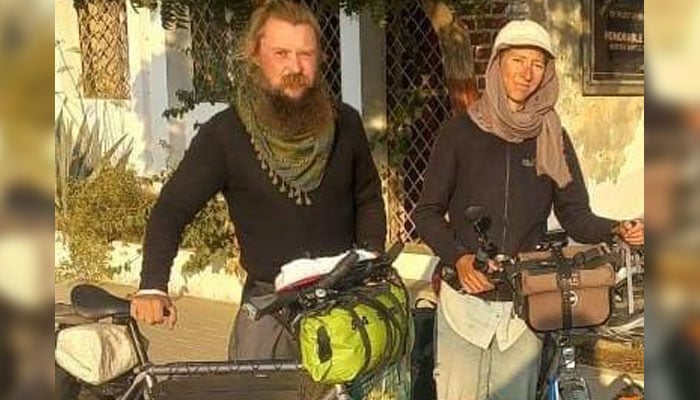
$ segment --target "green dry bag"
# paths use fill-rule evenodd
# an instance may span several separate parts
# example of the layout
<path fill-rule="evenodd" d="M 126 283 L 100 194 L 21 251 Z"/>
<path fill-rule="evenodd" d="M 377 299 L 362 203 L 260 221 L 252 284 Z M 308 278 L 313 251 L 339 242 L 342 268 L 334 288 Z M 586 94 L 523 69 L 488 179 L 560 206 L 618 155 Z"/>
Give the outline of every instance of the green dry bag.
<path fill-rule="evenodd" d="M 302 365 L 316 382 L 330 384 L 351 382 L 359 376 L 376 371 L 398 360 L 410 351 L 412 332 L 407 290 L 399 278 L 391 282 L 384 281 L 347 290 L 328 306 L 305 314 L 300 321 L 299 338 Z"/>

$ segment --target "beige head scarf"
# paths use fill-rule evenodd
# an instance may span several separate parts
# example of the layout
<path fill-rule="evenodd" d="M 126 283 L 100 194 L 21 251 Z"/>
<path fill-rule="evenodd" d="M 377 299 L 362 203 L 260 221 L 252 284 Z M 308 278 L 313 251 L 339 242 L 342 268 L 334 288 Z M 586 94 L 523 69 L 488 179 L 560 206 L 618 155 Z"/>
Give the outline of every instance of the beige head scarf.
<path fill-rule="evenodd" d="M 517 46 L 536 46 L 554 57 L 548 33 L 538 24 L 529 20 L 509 22 L 498 34 L 486 72 L 485 93 L 468 110 L 470 117 L 483 130 L 493 134 L 509 142 L 518 143 L 531 138 L 537 137 L 536 171 L 538 175 L 546 174 L 554 180 L 560 189 L 565 187 L 572 179 L 564 154 L 563 134 L 560 119 L 553 107 L 558 98 L 559 85 L 553 57 L 547 63 L 542 82 L 538 88 L 526 101 L 523 109 L 514 112 L 510 108 L 501 76 L 499 52 L 507 48 Z"/>

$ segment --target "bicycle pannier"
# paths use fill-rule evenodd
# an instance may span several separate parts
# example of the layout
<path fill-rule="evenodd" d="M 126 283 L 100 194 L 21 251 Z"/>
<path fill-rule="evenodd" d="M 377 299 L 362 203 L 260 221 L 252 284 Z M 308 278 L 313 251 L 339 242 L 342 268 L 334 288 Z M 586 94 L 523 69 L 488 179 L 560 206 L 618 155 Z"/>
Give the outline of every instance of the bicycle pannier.
<path fill-rule="evenodd" d="M 534 331 L 543 332 L 574 328 L 593 327 L 606 323 L 612 313 L 611 290 L 615 283 L 615 273 L 607 247 L 601 245 L 591 247 L 575 246 L 563 248 L 564 265 L 538 268 L 525 268 L 518 277 L 516 284 L 520 287 L 516 296 L 516 308 L 519 314 Z M 521 260 L 535 262 L 551 257 L 549 252 L 521 254 Z"/>
<path fill-rule="evenodd" d="M 56 341 L 55 354 L 55 362 L 68 373 L 84 382 L 94 385 L 100 385 L 121 375 L 137 365 L 138 359 L 128 331 L 126 326 L 103 323 L 94 323 L 69 328 L 59 331 Z"/>

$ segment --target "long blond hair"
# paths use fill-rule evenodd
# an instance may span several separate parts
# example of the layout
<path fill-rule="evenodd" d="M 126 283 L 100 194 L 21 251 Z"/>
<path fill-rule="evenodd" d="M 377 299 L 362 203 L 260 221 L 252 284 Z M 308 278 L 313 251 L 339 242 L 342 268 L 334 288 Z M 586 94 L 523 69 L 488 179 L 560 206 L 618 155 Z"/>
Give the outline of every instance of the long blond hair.
<path fill-rule="evenodd" d="M 311 10 L 304 3 L 298 3 L 288 0 L 269 0 L 265 1 L 259 1 L 260 5 L 254 10 L 251 16 L 245 33 L 239 45 L 238 52 L 238 57 L 248 65 L 253 64 L 253 60 L 259 49 L 262 28 L 270 18 L 276 18 L 295 25 L 309 25 L 314 30 L 318 52 L 318 57 L 319 64 L 324 58 L 322 54 L 320 39 L 321 37 L 321 30 L 317 19 Z"/>

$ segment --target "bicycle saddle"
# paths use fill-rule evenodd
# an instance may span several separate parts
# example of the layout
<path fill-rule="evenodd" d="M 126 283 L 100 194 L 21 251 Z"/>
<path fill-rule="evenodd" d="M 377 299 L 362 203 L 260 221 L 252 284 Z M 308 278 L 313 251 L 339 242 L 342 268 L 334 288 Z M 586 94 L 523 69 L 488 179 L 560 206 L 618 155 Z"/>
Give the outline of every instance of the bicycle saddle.
<path fill-rule="evenodd" d="M 100 288 L 89 284 L 82 284 L 74 287 L 71 291 L 71 301 L 77 313 L 82 316 L 88 318 L 99 319 L 116 316 L 128 316 L 130 313 L 130 301 L 112 295 Z"/>
<path fill-rule="evenodd" d="M 78 325 L 90 323 L 96 321 L 91 318 L 87 318 L 83 316 L 78 314 L 74 306 L 69 304 L 57 303 L 55 305 L 55 324 L 64 325 Z"/>

